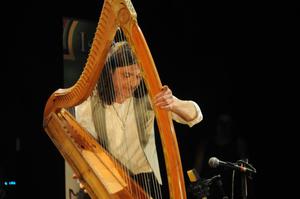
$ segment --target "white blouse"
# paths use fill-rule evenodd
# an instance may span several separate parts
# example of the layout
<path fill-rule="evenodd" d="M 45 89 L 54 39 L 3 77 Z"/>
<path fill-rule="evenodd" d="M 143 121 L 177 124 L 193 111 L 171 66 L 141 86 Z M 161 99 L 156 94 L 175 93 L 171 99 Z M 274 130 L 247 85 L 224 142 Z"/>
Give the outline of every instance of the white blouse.
<path fill-rule="evenodd" d="M 133 104 L 133 98 L 129 98 L 121 104 L 115 103 L 112 105 L 106 107 L 105 112 L 108 143 L 109 151 L 124 165 L 134 174 L 153 171 L 159 183 L 162 184 L 155 142 L 154 127 L 154 112 L 152 111 L 153 115 L 151 121 L 147 122 L 146 132 L 150 134 L 148 142 L 146 146 L 143 150 L 140 144 L 137 126 Z M 75 107 L 75 116 L 77 121 L 90 133 L 97 139 L 97 135 L 93 121 L 90 98 L 88 98 L 85 102 Z M 201 121 L 203 117 L 199 105 L 193 101 L 189 101 L 195 105 L 197 116 L 194 120 L 188 122 L 173 112 L 171 117 L 177 122 L 189 125 L 191 127 Z"/>

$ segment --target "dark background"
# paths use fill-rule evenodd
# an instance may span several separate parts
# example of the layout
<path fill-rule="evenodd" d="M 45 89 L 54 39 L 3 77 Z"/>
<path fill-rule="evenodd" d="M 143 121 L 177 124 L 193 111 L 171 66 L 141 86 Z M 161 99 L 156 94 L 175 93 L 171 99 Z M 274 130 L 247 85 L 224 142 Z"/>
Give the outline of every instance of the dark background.
<path fill-rule="evenodd" d="M 202 109 L 204 120 L 192 128 L 175 124 L 184 171 L 195 168 L 203 179 L 221 173 L 226 191 L 230 196 L 231 172 L 209 168 L 207 162 L 210 157 L 215 156 L 222 160 L 234 162 L 246 157 L 258 172 L 248 183 L 249 198 L 269 198 L 274 194 L 279 196 L 282 181 L 276 180 L 281 171 L 274 175 L 272 161 L 283 157 L 274 150 L 275 134 L 273 128 L 281 122 L 274 109 L 272 95 L 274 91 L 273 74 L 275 68 L 270 64 L 270 60 L 279 59 L 267 54 L 271 38 L 269 29 L 274 23 L 267 7 L 238 5 L 238 10 L 229 5 L 211 4 L 201 2 L 161 1 L 135 1 L 133 3 L 138 15 L 138 21 L 150 48 L 163 84 L 168 84 L 178 98 L 195 100 Z M 9 14 L 2 15 L 2 46 L 1 99 L 2 127 L 0 139 L 0 189 L 5 198 L 49 198 L 64 199 L 64 164 L 63 159 L 43 129 L 43 110 L 48 97 L 57 89 L 63 86 L 62 16 L 97 21 L 102 7 L 102 1 L 64 1 L 40 1 L 12 2 L 1 8 Z M 240 198 L 239 175 L 235 178 L 237 190 L 234 198 Z M 17 186 L 4 186 L 3 181 L 16 180 Z"/>

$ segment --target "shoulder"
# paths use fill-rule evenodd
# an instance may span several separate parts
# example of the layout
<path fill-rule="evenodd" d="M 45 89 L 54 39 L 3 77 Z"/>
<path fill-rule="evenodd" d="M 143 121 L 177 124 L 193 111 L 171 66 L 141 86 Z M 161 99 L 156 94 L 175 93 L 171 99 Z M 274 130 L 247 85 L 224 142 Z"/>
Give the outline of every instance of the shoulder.
<path fill-rule="evenodd" d="M 91 108 L 91 97 L 88 97 L 87 99 L 80 104 L 76 106 L 75 107 L 75 111 L 76 115 L 83 113 L 83 114 L 87 112 L 90 112 Z"/>

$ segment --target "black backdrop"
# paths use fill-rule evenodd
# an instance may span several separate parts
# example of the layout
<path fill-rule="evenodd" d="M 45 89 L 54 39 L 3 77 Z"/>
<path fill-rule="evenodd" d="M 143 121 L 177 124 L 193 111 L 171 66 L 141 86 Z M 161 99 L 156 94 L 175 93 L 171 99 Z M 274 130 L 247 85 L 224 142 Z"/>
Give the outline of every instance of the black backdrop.
<path fill-rule="evenodd" d="M 195 167 L 203 178 L 207 178 L 219 172 L 208 167 L 207 162 L 212 155 L 222 160 L 233 161 L 246 156 L 259 172 L 249 184 L 249 198 L 261 198 L 270 194 L 265 189 L 264 180 L 269 180 L 262 171 L 262 157 L 270 151 L 270 147 L 265 147 L 264 135 L 268 136 L 270 110 L 268 98 L 262 97 L 272 90 L 266 79 L 263 66 L 265 62 L 263 37 L 265 29 L 263 9 L 250 10 L 242 6 L 239 10 L 226 8 L 221 5 L 175 1 L 170 2 L 154 1 L 133 1 L 133 3 L 138 14 L 138 21 L 151 50 L 163 83 L 169 85 L 178 98 L 192 99 L 199 104 L 204 115 L 204 121 L 192 128 L 175 124 L 183 162 L 184 172 Z M 9 14 L 2 16 L 2 34 L 3 54 L 1 71 L 2 112 L 3 116 L 0 145 L 1 153 L 0 171 L 1 183 L 0 190 L 6 190 L 6 198 L 64 198 L 64 161 L 44 131 L 42 124 L 44 106 L 50 94 L 63 86 L 62 17 L 70 17 L 97 21 L 101 10 L 102 1 L 65 1 L 42 1 L 12 2 L 3 7 Z M 230 175 L 224 172 L 224 184 L 228 192 L 231 182 Z M 17 186 L 3 186 L 4 180 L 16 180 Z"/>

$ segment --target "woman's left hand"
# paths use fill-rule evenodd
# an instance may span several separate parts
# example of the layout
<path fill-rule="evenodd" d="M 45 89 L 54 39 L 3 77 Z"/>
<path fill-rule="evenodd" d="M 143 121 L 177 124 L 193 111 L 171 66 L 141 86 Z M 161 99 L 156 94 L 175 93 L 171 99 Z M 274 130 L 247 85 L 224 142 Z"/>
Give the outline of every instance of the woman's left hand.
<path fill-rule="evenodd" d="M 165 86 L 167 85 L 163 86 L 161 91 L 154 97 L 154 105 L 160 107 L 158 108 L 164 109 L 170 111 L 172 110 L 175 99 L 175 98 L 172 93 L 171 89 L 167 86 Z"/>

